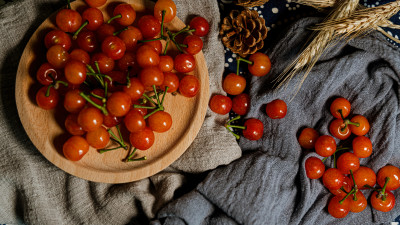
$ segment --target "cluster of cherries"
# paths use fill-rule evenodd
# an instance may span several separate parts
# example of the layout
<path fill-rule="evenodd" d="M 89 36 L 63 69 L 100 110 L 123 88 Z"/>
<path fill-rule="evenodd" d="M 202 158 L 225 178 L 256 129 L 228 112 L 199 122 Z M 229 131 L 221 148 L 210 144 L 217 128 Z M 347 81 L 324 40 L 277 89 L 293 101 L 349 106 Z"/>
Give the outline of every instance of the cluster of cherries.
<path fill-rule="evenodd" d="M 328 204 L 328 211 L 334 218 L 343 218 L 350 212 L 357 213 L 363 211 L 367 206 L 367 200 L 361 190 L 366 189 L 372 189 L 374 190 L 370 197 L 370 203 L 374 209 L 385 212 L 392 210 L 395 204 L 395 197 L 391 191 L 395 190 L 400 187 L 400 169 L 392 165 L 387 165 L 381 168 L 377 174 L 370 168 L 366 166 L 360 166 L 359 158 L 367 158 L 372 154 L 373 150 L 371 140 L 365 136 L 370 129 L 370 125 L 367 119 L 361 115 L 356 115 L 350 119 L 346 118 L 349 116 L 351 108 L 350 102 L 344 98 L 336 98 L 332 103 L 330 107 L 330 112 L 336 119 L 331 122 L 329 129 L 332 136 L 324 135 L 320 136 L 318 132 L 312 128 L 306 128 L 302 130 L 298 138 L 301 147 L 305 149 L 314 149 L 318 155 L 325 158 L 321 159 L 317 157 L 309 157 L 305 162 L 305 170 L 308 178 L 313 179 L 318 179 L 322 177 L 323 185 L 334 195 L 330 200 Z M 334 159 L 332 168 L 325 169 L 324 160 L 333 155 Z M 334 137 L 346 142 L 351 140 L 351 148 L 341 144 L 338 148 Z M 336 154 L 341 151 L 344 152 L 336 160 Z M 348 139 L 351 134 L 356 136 L 352 139 Z M 376 182 L 380 188 L 375 188 Z"/>
<path fill-rule="evenodd" d="M 176 6 L 172 0 L 158 0 L 154 7 L 154 15 L 144 15 L 138 19 L 137 26 L 133 26 L 137 14 L 130 4 L 120 3 L 114 8 L 112 18 L 104 22 L 103 12 L 97 8 L 106 4 L 106 0 L 85 0 L 88 6 L 81 14 L 71 8 L 68 0 L 68 8 L 60 10 L 56 16 L 57 28 L 47 33 L 44 40 L 47 51 L 46 55 L 47 61 L 41 65 L 36 74 L 37 79 L 43 86 L 36 94 L 37 104 L 42 108 L 48 110 L 55 108 L 63 95 L 63 105 L 68 114 L 65 123 L 65 128 L 72 136 L 63 144 L 63 153 L 68 160 L 79 161 L 88 151 L 90 145 L 101 153 L 120 148 L 128 149 L 120 130 L 120 124 L 124 124 L 129 133 L 129 139 L 133 149 L 124 161 L 137 161 L 146 159 L 146 157 L 134 158 L 136 149 L 147 150 L 152 146 L 155 140 L 154 132 L 167 132 L 172 124 L 171 115 L 164 110 L 164 99 L 167 93 L 180 94 L 186 97 L 195 97 L 200 89 L 199 79 L 194 75 L 187 74 L 194 70 L 196 66 L 194 55 L 201 51 L 203 44 L 201 37 L 208 33 L 209 23 L 202 17 L 196 17 L 191 20 L 190 25 L 176 32 L 165 29 L 164 24 L 173 20 L 176 15 Z M 169 42 L 174 43 L 179 52 L 174 58 L 166 53 Z M 105 149 L 110 145 L 110 139 L 119 147 Z M 176 39 L 179 35 L 183 39 L 183 43 L 178 43 Z M 179 79 L 177 73 L 181 74 Z"/>
<path fill-rule="evenodd" d="M 209 103 L 210 109 L 215 113 L 223 115 L 227 114 L 232 110 L 237 116 L 228 121 L 225 125 L 226 129 L 234 135 L 238 139 L 241 137 L 231 129 L 241 129 L 244 137 L 249 140 L 258 140 L 263 136 L 264 126 L 262 122 L 259 119 L 253 118 L 246 119 L 243 125 L 232 124 L 232 122 L 237 121 L 243 116 L 248 113 L 250 105 L 250 98 L 248 94 L 244 92 L 245 90 L 247 81 L 244 76 L 239 75 L 240 62 L 244 62 L 248 64 L 247 68 L 250 74 L 257 77 L 261 77 L 267 75 L 271 68 L 271 62 L 269 58 L 265 53 L 257 52 L 250 56 L 248 60 L 241 57 L 237 57 L 237 68 L 236 73 L 230 73 L 223 78 L 222 86 L 224 90 L 229 96 L 218 94 L 212 96 Z M 271 119 L 280 119 L 285 117 L 287 112 L 287 105 L 283 100 L 277 99 L 266 104 L 265 112 Z"/>

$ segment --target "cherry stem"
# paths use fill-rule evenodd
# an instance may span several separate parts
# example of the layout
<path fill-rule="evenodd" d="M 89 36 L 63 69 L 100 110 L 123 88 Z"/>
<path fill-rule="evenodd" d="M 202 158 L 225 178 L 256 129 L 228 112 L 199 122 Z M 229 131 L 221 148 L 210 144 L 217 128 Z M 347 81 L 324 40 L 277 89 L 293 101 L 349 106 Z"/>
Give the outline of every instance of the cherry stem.
<path fill-rule="evenodd" d="M 243 130 L 247 128 L 245 126 L 233 125 L 227 125 L 227 127 L 235 128 L 239 129 L 243 129 Z"/>
<path fill-rule="evenodd" d="M 334 154 L 335 154 L 340 151 L 345 150 L 350 150 L 350 148 L 348 147 L 340 147 L 342 148 L 338 148 L 335 152 Z M 328 158 L 330 157 L 328 156 L 329 157 L 324 157 L 322 161 L 323 162 Z"/>
<path fill-rule="evenodd" d="M 164 19 L 166 12 L 165 10 L 162 10 L 162 14 L 161 29 L 161 36 L 165 36 L 163 35 L 164 31 Z"/>
<path fill-rule="evenodd" d="M 106 81 L 104 88 L 105 97 L 106 96 L 108 96 L 108 84 Z M 103 101 L 103 103 L 105 103 L 105 99 L 107 98 L 104 98 Z"/>
<path fill-rule="evenodd" d="M 101 154 L 109 151 L 116 150 L 124 147 L 120 146 L 119 146 L 114 148 L 108 149 L 100 149 L 99 152 Z"/>
<path fill-rule="evenodd" d="M 246 62 L 247 63 L 251 65 L 253 65 L 253 62 L 243 58 L 239 56 L 238 56 L 237 60 L 240 61 Z"/>
<path fill-rule="evenodd" d="M 356 194 L 358 190 L 358 187 L 355 181 L 354 175 L 352 170 L 350 170 L 350 172 L 353 182 L 354 185 L 352 190 L 354 190 L 354 196 L 353 200 L 356 201 L 357 201 L 357 197 Z"/>
<path fill-rule="evenodd" d="M 53 83 L 48 86 L 45 94 L 45 97 L 49 97 L 50 93 L 50 88 L 53 87 L 54 89 L 58 89 L 60 83 L 67 87 L 68 85 L 68 83 L 64 81 L 59 80 L 55 81 L 53 77 Z"/>
<path fill-rule="evenodd" d="M 117 137 L 111 130 L 112 129 L 109 129 L 107 130 L 110 135 L 111 135 L 113 140 L 121 145 L 119 146 L 125 149 L 125 150 L 127 149 L 127 145 L 123 142 L 122 136 L 120 131 L 119 126 L 116 126 L 116 128 L 119 134 L 120 138 Z"/>
<path fill-rule="evenodd" d="M 354 193 L 354 189 L 353 189 L 348 193 L 347 193 L 345 197 L 341 200 L 340 199 L 339 204 L 342 204 L 348 196 L 349 196 Z"/>
<path fill-rule="evenodd" d="M 167 40 L 166 45 L 165 43 L 165 48 L 163 54 L 164 55 L 168 54 L 167 53 L 167 50 L 170 40 Z"/>
<path fill-rule="evenodd" d="M 125 28 L 120 30 L 113 33 L 113 36 L 116 36 L 120 34 L 120 33 L 129 29 L 130 28 L 126 27 Z"/>
<path fill-rule="evenodd" d="M 360 125 L 360 123 L 348 121 L 347 124 L 353 125 L 357 127 L 361 126 Z"/>
<path fill-rule="evenodd" d="M 240 62 L 239 58 L 237 58 L 236 63 L 237 61 L 236 75 L 239 75 L 239 71 L 240 67 L 239 68 Z"/>
<path fill-rule="evenodd" d="M 155 85 L 151 86 L 153 87 L 154 92 L 157 102 L 158 107 L 162 106 L 161 105 L 158 93 Z"/>
<path fill-rule="evenodd" d="M 104 99 L 105 101 L 105 98 L 101 96 L 97 95 L 92 92 L 91 91 L 90 95 L 98 99 L 102 100 L 102 103 Z"/>
<path fill-rule="evenodd" d="M 180 47 L 187 48 L 188 46 L 189 45 L 183 44 L 179 44 Z"/>
<path fill-rule="evenodd" d="M 155 113 L 159 111 L 163 111 L 162 110 L 161 108 L 158 108 L 156 109 L 150 113 L 147 114 L 142 118 L 146 119 Z"/>
<path fill-rule="evenodd" d="M 90 23 L 86 20 L 78 29 L 73 35 L 72 38 L 74 40 L 76 40 L 78 35 L 83 28 L 89 24 Z"/>
<path fill-rule="evenodd" d="M 67 8 L 70 9 L 71 9 L 71 7 L 70 0 L 67 0 Z"/>
<path fill-rule="evenodd" d="M 364 187 L 370 189 L 371 189 L 379 193 L 380 191 L 380 190 L 367 184 L 365 184 Z"/>
<path fill-rule="evenodd" d="M 128 161 L 126 162 L 139 161 L 147 160 L 147 159 L 146 155 L 145 157 L 144 155 L 143 157 L 134 159 L 128 159 Z"/>
<path fill-rule="evenodd" d="M 88 102 L 95 107 L 102 111 L 103 114 L 107 116 L 108 114 L 108 112 L 105 106 L 101 106 L 96 103 L 91 99 L 90 98 L 89 96 L 82 92 L 80 92 L 80 96 L 81 96 Z"/>
<path fill-rule="evenodd" d="M 127 85 L 126 83 L 127 88 L 130 88 L 131 84 L 130 79 L 130 74 L 128 70 L 126 78 L 127 80 Z"/>
<path fill-rule="evenodd" d="M 167 85 L 165 88 L 161 102 L 161 107 L 163 107 L 164 100 L 167 92 L 169 88 Z"/>
<path fill-rule="evenodd" d="M 241 126 L 231 125 L 231 122 L 238 120 L 241 118 L 239 114 L 238 116 L 235 117 L 230 120 L 226 123 L 225 127 L 228 131 L 234 135 L 237 140 L 241 139 L 239 138 L 241 137 L 237 134 L 233 132 L 234 131 L 229 128 L 237 128 L 242 129 L 244 127 L 245 130 L 245 127 L 243 126 Z"/>
<path fill-rule="evenodd" d="M 169 35 L 173 38 L 174 38 L 178 35 L 182 33 L 185 33 L 195 31 L 193 28 L 193 30 L 189 30 L 190 27 L 188 25 L 186 26 L 177 32 L 176 33 Z"/>
<path fill-rule="evenodd" d="M 183 53 L 183 51 L 180 47 L 178 43 L 176 42 L 175 37 L 178 34 L 182 32 L 183 32 L 183 29 L 184 31 L 186 27 L 176 33 L 172 34 L 168 29 L 167 33 L 170 38 L 170 39 L 175 45 L 180 52 Z"/>
<path fill-rule="evenodd" d="M 348 193 L 343 187 L 343 186 L 339 189 L 341 190 L 345 193 L 347 194 Z"/>
<path fill-rule="evenodd" d="M 338 109 L 337 111 L 338 111 L 343 121 L 345 120 L 344 115 L 343 117 L 342 109 Z"/>
<path fill-rule="evenodd" d="M 113 20 L 118 18 L 122 18 L 122 16 L 123 15 L 119 14 L 115 16 L 110 18 L 107 22 L 107 24 L 110 24 Z"/>
<path fill-rule="evenodd" d="M 155 41 L 160 40 L 166 40 L 162 37 L 157 38 L 148 40 L 138 40 L 138 42 L 142 43 Z"/>
<path fill-rule="evenodd" d="M 157 107 L 153 106 L 149 106 L 137 105 L 136 104 L 132 106 L 135 108 L 139 108 L 148 109 L 154 109 Z"/>
<path fill-rule="evenodd" d="M 378 198 L 382 197 L 382 201 L 385 201 L 387 196 L 387 193 L 386 195 L 385 190 L 390 179 L 391 178 L 387 177 L 385 179 L 385 183 L 381 191 L 379 192 L 378 197 Z"/>
<path fill-rule="evenodd" d="M 155 105 L 156 105 L 158 104 L 154 102 L 147 94 L 143 93 L 143 96 L 148 100 Z"/>

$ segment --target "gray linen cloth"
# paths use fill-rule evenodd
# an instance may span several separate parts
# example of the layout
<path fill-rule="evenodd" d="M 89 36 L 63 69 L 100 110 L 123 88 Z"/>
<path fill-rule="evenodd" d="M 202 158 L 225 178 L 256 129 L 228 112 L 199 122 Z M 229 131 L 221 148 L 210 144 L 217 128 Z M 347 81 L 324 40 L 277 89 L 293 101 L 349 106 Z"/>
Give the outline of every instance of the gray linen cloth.
<path fill-rule="evenodd" d="M 269 75 L 261 78 L 252 78 L 250 86 L 251 108 L 248 117 L 260 118 L 265 125 L 263 138 L 258 141 L 248 141 L 242 137 L 240 144 L 244 156 L 230 164 L 212 171 L 196 189 L 163 208 L 158 214 L 159 220 L 153 224 L 187 224 L 195 225 L 206 224 L 249 224 L 253 225 L 276 224 L 375 224 L 393 221 L 400 213 L 400 203 L 392 211 L 385 213 L 374 210 L 370 205 L 360 214 L 351 213 L 344 219 L 335 219 L 327 213 L 327 204 L 332 195 L 323 186 L 321 180 L 310 180 L 305 176 L 304 162 L 308 157 L 317 155 L 312 151 L 303 151 L 297 141 L 297 136 L 303 127 L 313 127 L 322 134 L 329 134 L 328 125 L 333 120 L 328 107 L 335 97 L 341 96 L 347 98 L 352 104 L 352 115 L 357 114 L 366 115 L 372 127 L 368 134 L 372 141 L 374 150 L 369 158 L 361 159 L 361 165 L 366 165 L 376 172 L 386 164 L 400 165 L 400 153 L 399 149 L 400 135 L 399 99 L 400 67 L 400 52 L 398 48 L 390 45 L 380 33 L 373 33 L 339 45 L 327 51 L 311 72 L 300 90 L 290 102 L 301 78 L 301 74 L 289 82 L 285 88 L 274 91 L 271 87 L 271 82 L 287 65 L 293 61 L 311 32 L 305 28 L 317 22 L 316 18 L 309 18 L 298 21 L 275 43 L 271 44 L 272 48 L 268 53 L 272 62 L 272 69 Z M 270 120 L 266 115 L 264 109 L 266 103 L 279 97 L 288 103 L 288 114 L 283 120 Z M 371 191 L 363 191 L 368 200 Z M 332 160 L 327 160 L 327 166 L 332 167 Z M 400 193 L 397 189 L 394 194 L 398 197 Z"/>
<path fill-rule="evenodd" d="M 50 15 L 65 5 L 66 1 L 62 0 L 21 0 L 8 3 L 0 9 L 0 129 L 0 198 L 0 223 L 15 224 L 25 223 L 30 224 L 125 224 L 130 222 L 144 224 L 154 217 L 159 208 L 172 199 L 194 188 L 204 177 L 203 172 L 231 162 L 241 156 L 241 151 L 234 137 L 228 133 L 219 123 L 228 119 L 228 116 L 218 116 L 208 111 L 203 126 L 198 135 L 188 150 L 171 166 L 165 170 L 149 178 L 134 182 L 116 185 L 90 182 L 67 174 L 47 161 L 33 145 L 27 136 L 19 120 L 15 102 L 15 80 L 18 63 L 24 48 L 30 37 L 40 24 Z M 210 93 L 223 93 L 221 83 L 224 68 L 223 61 L 224 54 L 222 45 L 218 39 L 219 8 L 216 1 L 210 0 L 191 1 L 187 0 L 175 0 L 177 7 L 178 17 L 188 23 L 193 16 L 200 15 L 206 18 L 210 23 L 211 28 L 210 33 L 204 40 L 204 52 L 210 76 Z"/>

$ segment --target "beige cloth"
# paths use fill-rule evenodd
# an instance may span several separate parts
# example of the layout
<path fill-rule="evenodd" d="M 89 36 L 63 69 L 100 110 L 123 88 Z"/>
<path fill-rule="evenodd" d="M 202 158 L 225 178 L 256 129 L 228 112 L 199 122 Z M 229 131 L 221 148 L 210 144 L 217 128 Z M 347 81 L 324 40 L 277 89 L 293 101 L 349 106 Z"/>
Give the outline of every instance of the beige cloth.
<path fill-rule="evenodd" d="M 220 123 L 228 119 L 228 116 L 217 116 L 208 110 L 205 121 L 196 139 L 187 151 L 171 166 L 159 173 L 149 178 L 134 182 L 123 184 L 107 184 L 90 182 L 67 174 L 46 160 L 32 144 L 20 124 L 14 98 L 15 77 L 19 59 L 25 46 L 31 35 L 42 21 L 53 12 L 62 6 L 63 1 L 53 0 L 26 0 L 8 3 L 0 9 L 0 50 L 1 59 L 0 92 L 0 169 L 0 223 L 55 224 L 125 224 L 129 222 L 143 224 L 149 221 L 165 203 L 188 191 L 204 178 L 206 173 L 201 173 L 213 169 L 221 165 L 227 164 L 241 156 L 241 151 L 234 138 Z M 177 7 L 178 16 L 187 24 L 194 15 L 201 15 L 209 21 L 211 26 L 210 33 L 204 40 L 204 53 L 209 70 L 210 80 L 210 94 L 223 93 L 221 86 L 224 58 L 223 47 L 218 39 L 219 10 L 216 0 L 175 0 Z"/>

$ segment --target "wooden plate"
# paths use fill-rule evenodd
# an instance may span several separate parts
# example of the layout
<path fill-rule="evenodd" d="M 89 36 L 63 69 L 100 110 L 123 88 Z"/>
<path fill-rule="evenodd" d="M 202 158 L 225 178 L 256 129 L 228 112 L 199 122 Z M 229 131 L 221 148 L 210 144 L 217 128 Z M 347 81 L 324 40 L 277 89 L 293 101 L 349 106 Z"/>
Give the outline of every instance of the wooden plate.
<path fill-rule="evenodd" d="M 80 161 L 75 162 L 67 160 L 62 154 L 62 145 L 70 136 L 64 128 L 64 121 L 67 115 L 66 111 L 62 109 L 62 102 L 60 107 L 50 111 L 43 110 L 37 106 L 35 99 L 36 92 L 41 88 L 40 84 L 36 80 L 36 72 L 40 65 L 45 62 L 46 49 L 44 45 L 44 36 L 50 30 L 55 28 L 55 13 L 43 22 L 30 39 L 24 51 L 19 64 L 16 80 L 16 102 L 20 118 L 25 130 L 33 143 L 42 154 L 52 163 L 63 170 L 78 177 L 92 181 L 110 183 L 124 183 L 146 178 L 164 169 L 177 159 L 189 146 L 196 136 L 203 122 L 207 108 L 209 95 L 209 81 L 207 68 L 202 51 L 195 56 L 196 62 L 196 70 L 191 73 L 199 78 L 201 88 L 197 96 L 193 98 L 186 98 L 180 95 L 167 94 L 164 105 L 165 110 L 171 114 L 173 121 L 171 129 L 164 133 L 155 133 L 155 144 L 146 151 L 138 151 L 137 157 L 147 156 L 147 160 L 138 162 L 122 162 L 129 152 L 121 149 L 101 154 L 92 148 Z M 144 14 L 152 14 L 153 2 L 142 0 L 123 0 L 131 4 L 137 12 L 137 18 Z M 103 12 L 105 20 L 109 18 L 113 9 L 121 1 L 109 0 L 104 7 L 100 8 Z M 186 26 L 180 19 L 176 18 L 166 25 L 169 30 L 176 31 Z M 71 3 L 72 8 L 80 12 L 87 6 L 81 0 Z M 173 53 L 173 44 L 169 44 Z"/>

